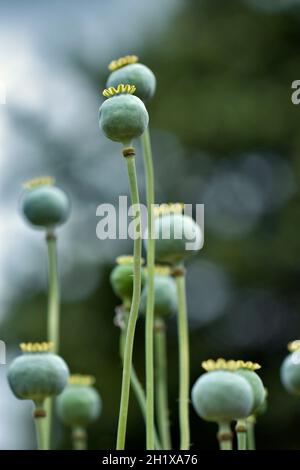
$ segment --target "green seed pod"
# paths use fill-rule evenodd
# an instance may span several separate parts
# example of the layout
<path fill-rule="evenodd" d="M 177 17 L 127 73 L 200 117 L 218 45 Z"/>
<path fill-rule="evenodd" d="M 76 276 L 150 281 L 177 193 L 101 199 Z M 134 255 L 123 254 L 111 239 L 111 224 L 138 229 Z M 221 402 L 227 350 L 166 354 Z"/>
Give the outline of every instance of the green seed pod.
<path fill-rule="evenodd" d="M 169 268 L 160 267 L 156 267 L 156 271 L 154 279 L 154 294 L 155 298 L 154 305 L 154 313 L 156 317 L 164 318 L 168 318 L 176 312 L 177 304 L 177 299 L 176 286 L 174 280 L 169 273 L 170 272 Z M 141 298 L 140 309 L 141 312 L 144 316 L 146 313 L 147 301 L 147 283 L 146 283 L 142 292 Z"/>
<path fill-rule="evenodd" d="M 300 395 L 300 340 L 295 340 L 288 344 L 287 348 L 290 353 L 285 359 L 282 364 L 280 372 L 281 379 L 282 383 L 288 392 L 296 395 Z"/>
<path fill-rule="evenodd" d="M 268 408 L 268 392 L 266 388 L 265 389 L 265 397 L 263 402 L 257 409 L 255 413 L 256 416 L 259 416 L 265 414 Z"/>
<path fill-rule="evenodd" d="M 264 386 L 262 381 L 258 375 L 257 373 L 252 370 L 246 369 L 240 369 L 236 371 L 236 373 L 246 379 L 250 386 L 252 390 L 254 399 L 253 406 L 252 411 L 251 409 L 251 414 L 256 414 L 257 410 L 263 405 L 265 398 L 265 394 L 266 394 Z"/>
<path fill-rule="evenodd" d="M 154 223 L 154 229 L 156 238 L 155 247 L 155 254 L 157 262 L 166 263 L 173 265 L 182 262 L 185 258 L 194 254 L 201 248 L 202 238 L 202 233 L 199 226 L 190 216 L 181 214 L 183 205 L 179 204 L 167 206 L 164 204 L 162 212 L 159 207 L 156 213 L 157 216 Z"/>
<path fill-rule="evenodd" d="M 38 404 L 42 404 L 45 398 L 57 395 L 61 393 L 66 385 L 68 380 L 69 372 L 68 368 L 64 360 L 57 355 L 50 352 L 51 347 L 51 343 L 22 343 L 20 346 L 24 353 L 23 355 L 16 358 L 11 364 L 8 370 L 8 381 L 11 388 L 16 397 L 20 399 L 30 399 Z"/>
<path fill-rule="evenodd" d="M 127 56 L 111 62 L 109 68 L 112 72 L 108 78 L 106 87 L 117 87 L 121 83 L 129 83 L 135 86 L 136 90 L 135 94 L 142 100 L 145 101 L 153 97 L 156 87 L 156 78 L 152 71 L 146 66 L 137 62 L 138 60 L 137 56 Z"/>
<path fill-rule="evenodd" d="M 133 276 L 134 272 L 133 261 L 134 261 L 132 256 L 121 256 L 116 259 L 117 265 L 113 269 L 110 276 L 110 281 L 114 292 L 117 296 L 121 298 L 124 303 L 130 306 L 133 292 Z M 143 269 L 141 274 L 142 280 L 142 288 L 145 282 L 145 274 Z"/>
<path fill-rule="evenodd" d="M 283 362 L 280 373 L 281 373 L 281 379 L 282 383 L 288 392 L 298 395 L 300 394 L 300 352 L 295 352 L 287 356 Z"/>
<path fill-rule="evenodd" d="M 137 96 L 131 95 L 136 90 L 134 86 L 120 84 L 117 88 L 111 87 L 103 91 L 103 95 L 109 98 L 104 101 L 99 110 L 99 124 L 105 135 L 110 139 L 121 143 L 125 146 L 130 146 L 132 140 L 142 135 L 147 127 L 149 120 L 149 116 L 144 104 Z"/>
<path fill-rule="evenodd" d="M 28 189 L 25 194 L 22 203 L 22 210 L 25 217 L 29 223 L 37 227 L 46 228 L 51 228 L 63 224 L 69 216 L 70 212 L 70 202 L 65 192 L 54 186 L 52 186 L 53 180 L 49 178 L 39 178 L 24 184 Z"/>
<path fill-rule="evenodd" d="M 192 389 L 192 402 L 196 412 L 199 416 L 208 421 L 220 422 L 229 422 L 238 419 L 247 417 L 250 413 L 253 406 L 253 395 L 252 390 L 248 382 L 242 377 L 230 371 L 224 370 L 215 370 L 204 374 L 197 380 Z"/>
<path fill-rule="evenodd" d="M 70 382 L 56 401 L 56 407 L 58 416 L 63 423 L 72 428 L 85 428 L 99 417 L 102 409 L 102 403 L 101 398 L 97 390 L 91 385 L 95 382 L 91 376 L 71 375 L 69 382 Z"/>

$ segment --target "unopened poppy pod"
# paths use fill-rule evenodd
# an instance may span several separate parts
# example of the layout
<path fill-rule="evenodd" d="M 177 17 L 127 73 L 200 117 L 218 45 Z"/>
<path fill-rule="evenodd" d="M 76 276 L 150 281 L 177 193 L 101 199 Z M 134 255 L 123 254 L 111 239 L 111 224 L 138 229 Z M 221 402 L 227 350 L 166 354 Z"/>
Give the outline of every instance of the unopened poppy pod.
<path fill-rule="evenodd" d="M 23 352 L 22 355 L 13 360 L 8 370 L 8 381 L 11 388 L 16 397 L 22 399 L 31 399 L 38 405 L 42 405 L 46 398 L 60 394 L 63 390 L 67 383 L 69 374 L 69 370 L 67 365 L 61 357 L 51 352 L 52 347 L 51 343 L 22 343 L 20 346 Z"/>
<path fill-rule="evenodd" d="M 256 416 L 260 416 L 266 413 L 268 408 L 268 391 L 266 387 L 265 389 L 265 393 L 264 400 L 261 405 L 257 408 L 255 414 Z"/>
<path fill-rule="evenodd" d="M 47 330 L 47 339 L 54 344 L 54 352 L 58 352 L 60 343 L 60 308 L 59 310 L 60 298 L 57 252 L 56 245 L 56 228 L 65 222 L 68 218 L 70 214 L 70 202 L 65 192 L 54 185 L 55 181 L 51 176 L 34 178 L 24 184 L 26 191 L 23 197 L 22 204 L 22 210 L 26 220 L 35 227 L 44 229 L 46 234 L 46 238 L 48 257 L 48 299 Z"/>
<path fill-rule="evenodd" d="M 240 376 L 234 373 L 234 363 L 237 361 L 225 361 L 220 360 L 214 361 L 210 360 L 203 363 L 203 367 L 208 371 L 200 376 L 192 388 L 192 402 L 195 409 L 199 416 L 208 421 L 222 422 L 226 422 L 245 417 L 249 415 L 253 406 L 254 400 L 252 390 L 247 380 Z"/>
<path fill-rule="evenodd" d="M 138 62 L 138 57 L 135 55 L 127 55 L 111 62 L 109 65 L 109 69 L 111 73 L 107 81 L 107 88 L 112 87 L 116 87 L 121 83 L 129 83 L 137 88 L 135 93 L 141 100 L 146 101 L 154 96 L 156 85 L 156 78 L 152 71 L 145 65 Z"/>
<path fill-rule="evenodd" d="M 194 408 L 198 415 L 205 420 L 217 422 L 219 426 L 218 438 L 222 450 L 232 450 L 232 436 L 230 426 L 231 421 L 248 417 L 253 407 L 254 399 L 252 389 L 247 380 L 235 373 L 238 367 L 238 361 L 219 359 L 217 361 L 209 360 L 202 363 L 203 367 L 207 372 L 200 376 L 193 386 L 191 395 Z"/>
<path fill-rule="evenodd" d="M 288 344 L 288 349 L 290 353 L 284 360 L 282 364 L 280 373 L 282 382 L 287 391 L 293 394 L 298 395 L 300 394 L 300 340 L 296 340 Z"/>
<path fill-rule="evenodd" d="M 255 414 L 257 411 L 263 404 L 265 400 L 266 391 L 262 381 L 258 375 L 255 371 L 261 367 L 257 364 L 252 364 L 252 368 L 242 368 L 237 370 L 236 373 L 246 379 L 250 386 L 252 390 L 254 399 L 251 414 Z"/>
<path fill-rule="evenodd" d="M 11 389 L 17 398 L 25 400 L 28 399 L 33 401 L 35 405 L 34 418 L 36 427 L 37 443 L 38 450 L 49 450 L 50 446 L 48 431 L 48 418 L 45 405 L 45 400 L 50 397 L 54 397 L 62 392 L 67 383 L 69 375 L 69 370 L 64 360 L 59 356 L 51 352 L 53 344 L 45 342 L 41 343 L 22 343 L 20 346 L 24 354 L 16 358 L 9 367 L 8 372 L 8 381 Z"/>
<path fill-rule="evenodd" d="M 26 190 L 22 202 L 22 211 L 27 221 L 32 225 L 38 228 L 52 229 L 64 223 L 68 219 L 70 212 L 70 202 L 65 192 L 54 185 L 54 179 L 50 177 L 41 177 L 29 181 L 24 184 Z"/>
<path fill-rule="evenodd" d="M 110 277 L 110 282 L 114 292 L 117 296 L 121 298 L 123 302 L 125 307 L 130 307 L 133 291 L 133 284 L 134 270 L 133 266 L 134 260 L 133 256 L 125 255 L 119 256 L 116 260 L 116 265 L 111 272 Z M 145 282 L 145 273 L 142 268 L 141 275 L 141 285 L 143 286 Z M 145 262 L 141 259 L 142 264 Z"/>
<path fill-rule="evenodd" d="M 250 414 L 254 416 L 257 411 L 264 401 L 265 397 L 265 389 L 263 384 L 260 378 L 256 372 L 258 370 L 262 367 L 256 363 L 241 361 L 237 361 L 237 369 L 236 374 L 246 379 L 250 386 L 252 390 L 253 396 L 253 405 L 248 417 L 246 418 L 250 418 Z M 241 418 L 237 421 L 235 429 L 237 434 L 238 446 L 238 450 L 247 450 L 247 433 L 249 441 L 249 419 Z"/>
<path fill-rule="evenodd" d="M 109 139 L 122 143 L 124 147 L 129 147 L 133 139 L 141 136 L 147 127 L 149 120 L 148 113 L 143 102 L 138 97 L 133 95 L 135 91 L 135 86 L 128 84 L 118 84 L 118 86 L 109 88 L 103 91 L 103 95 L 107 98 L 100 107 L 99 112 L 99 124 L 104 133 Z"/>
<path fill-rule="evenodd" d="M 97 390 L 92 386 L 95 382 L 94 377 L 77 374 L 70 376 L 68 384 L 57 400 L 57 413 L 60 419 L 68 426 L 72 428 L 80 427 L 85 428 L 99 417 L 102 409 L 102 403 L 101 398 Z"/>
<path fill-rule="evenodd" d="M 175 204 L 163 204 L 155 209 L 155 219 L 154 228 L 156 240 L 156 250 L 155 257 L 158 262 L 174 265 L 182 263 L 188 257 L 194 254 L 201 248 L 203 236 L 200 226 L 188 215 L 182 214 L 185 205 L 179 203 Z"/>
<path fill-rule="evenodd" d="M 177 301 L 176 286 L 174 280 L 170 275 L 170 268 L 161 266 L 156 266 L 155 270 L 154 287 L 154 311 L 155 317 L 164 318 L 166 319 L 171 316 L 176 312 L 177 305 Z M 142 292 L 141 299 L 140 310 L 142 314 L 146 315 L 147 297 L 147 281 Z"/>

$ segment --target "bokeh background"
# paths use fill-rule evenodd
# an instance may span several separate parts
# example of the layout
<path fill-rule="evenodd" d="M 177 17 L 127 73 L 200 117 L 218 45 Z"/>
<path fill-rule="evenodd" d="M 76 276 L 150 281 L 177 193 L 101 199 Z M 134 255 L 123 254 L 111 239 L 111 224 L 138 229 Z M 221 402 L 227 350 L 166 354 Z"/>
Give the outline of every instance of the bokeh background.
<path fill-rule="evenodd" d="M 156 73 L 158 85 L 156 96 L 149 105 L 156 171 L 157 202 L 180 201 L 205 204 L 205 246 L 188 264 L 188 297 L 191 344 L 191 383 L 201 374 L 201 361 L 209 357 L 241 358 L 258 361 L 263 365 L 261 375 L 269 392 L 269 411 L 259 419 L 257 429 L 258 449 L 300 449 L 300 400 L 288 395 L 280 383 L 279 368 L 286 353 L 286 343 L 300 336 L 300 238 L 298 229 L 300 213 L 300 108 L 291 104 L 291 82 L 300 78 L 300 0 L 158 0 L 143 2 L 136 0 L 51 0 L 0 0 L 0 81 L 6 85 L 6 104 L 0 106 L 0 337 L 7 345 L 7 362 L 17 355 L 19 342 L 44 340 L 47 292 L 46 250 L 43 233 L 32 229 L 23 220 L 19 209 L 23 181 L 42 174 L 51 174 L 72 199 L 72 217 L 59 231 L 59 257 L 62 288 L 62 353 L 73 372 L 95 374 L 104 405 L 102 418 L 90 428 L 90 448 L 114 448 L 121 380 L 121 366 L 118 354 L 119 332 L 113 323 L 114 311 L 119 302 L 110 289 L 109 276 L 116 256 L 132 251 L 129 241 L 99 241 L 96 237 L 96 207 L 103 202 L 117 203 L 119 194 L 128 195 L 126 168 L 117 144 L 110 142 L 99 132 L 97 115 L 107 75 L 107 63 L 120 56 L 133 52 Z M 35 446 L 30 403 L 21 402 L 13 397 L 6 383 L 6 365 L 0 367 L 0 449 L 29 449 Z M 169 321 L 169 376 L 173 447 L 178 446 L 177 417 L 178 391 L 176 320 Z M 216 426 L 201 421 L 191 409 L 192 441 L 194 449 L 217 449 Z M 128 426 L 128 449 L 145 448 L 143 419 L 132 395 Z M 135 364 L 142 381 L 144 377 L 144 322 L 140 319 L 135 346 Z M 70 448 L 69 431 L 56 423 L 55 448 Z M 142 197 L 145 201 L 142 158 L 137 160 Z"/>

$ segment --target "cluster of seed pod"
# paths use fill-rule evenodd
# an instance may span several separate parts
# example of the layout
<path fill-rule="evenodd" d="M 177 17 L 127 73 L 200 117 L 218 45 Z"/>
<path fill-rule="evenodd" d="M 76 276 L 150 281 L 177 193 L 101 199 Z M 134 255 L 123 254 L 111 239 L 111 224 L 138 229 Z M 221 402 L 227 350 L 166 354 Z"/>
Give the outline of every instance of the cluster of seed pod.
<path fill-rule="evenodd" d="M 166 374 L 166 321 L 178 312 L 179 357 L 180 371 L 179 413 L 182 451 L 189 448 L 189 415 L 188 404 L 189 392 L 188 333 L 184 278 L 185 272 L 184 263 L 192 255 L 198 252 L 202 245 L 203 235 L 200 227 L 191 217 L 183 213 L 182 204 L 164 204 L 154 210 L 155 259 L 154 294 L 153 302 L 157 376 L 158 416 L 158 429 L 154 430 L 155 448 L 170 449 L 172 444 L 168 419 L 168 398 Z M 8 374 L 9 385 L 17 398 L 34 401 L 35 407 L 34 416 L 37 423 L 39 448 L 46 449 L 49 445 L 40 424 L 41 418 L 46 418 L 46 403 L 49 398 L 59 396 L 56 402 L 56 412 L 61 421 L 71 428 L 74 448 L 86 449 L 86 427 L 100 415 L 102 407 L 100 395 L 93 386 L 93 379 L 89 376 L 71 375 L 65 362 L 58 354 L 59 328 L 58 317 L 50 320 L 50 342 L 21 344 L 23 354 L 10 363 Z M 251 443 L 251 430 L 256 418 L 266 407 L 266 390 L 257 372 L 260 365 L 250 362 L 219 359 L 204 361 L 203 366 L 206 371 L 195 383 L 191 392 L 192 404 L 197 414 L 205 420 L 219 423 L 218 437 L 221 449 L 232 450 L 232 421 L 236 423 L 239 450 L 254 449 L 253 438 Z M 139 63 L 136 56 L 126 56 L 111 63 L 109 67 L 111 71 L 104 94 L 105 99 L 99 109 L 99 125 L 104 134 L 110 139 L 123 145 L 123 154 L 128 160 L 136 154 L 131 142 L 144 134 L 149 124 L 149 116 L 145 103 L 155 94 L 156 82 L 154 74 L 148 67 Z M 127 331 L 137 286 L 141 293 L 138 297 L 138 309 L 146 318 L 150 286 L 148 266 L 143 267 L 141 256 L 120 256 L 109 278 L 113 289 L 122 302 L 121 313 L 118 323 L 122 330 L 120 351 L 122 360 L 132 359 L 133 337 L 132 343 L 126 346 Z M 45 231 L 47 242 L 54 242 L 56 229 L 67 220 L 70 214 L 70 202 L 65 192 L 55 186 L 52 178 L 41 177 L 26 184 L 26 189 L 22 203 L 22 211 L 27 221 L 34 227 Z M 282 382 L 288 391 L 300 395 L 300 340 L 289 344 L 290 353 L 283 363 L 281 371 Z M 129 373 L 132 386 L 137 396 L 147 427 L 149 416 L 146 411 L 148 398 L 132 366 Z M 126 418 L 121 427 L 121 449 L 125 442 Z M 134 171 L 132 166 L 128 177 L 133 189 L 136 184 Z M 149 249 L 147 231 L 145 237 L 145 252 Z M 135 284 L 139 272 L 139 286 Z M 126 353 L 131 347 L 131 356 Z M 135 321 L 131 324 L 134 332 Z"/>
<path fill-rule="evenodd" d="M 184 267 L 184 260 L 192 254 L 197 252 L 201 246 L 202 238 L 201 229 L 192 218 L 184 214 L 180 204 L 162 204 L 163 210 L 154 211 L 155 219 L 153 229 L 155 241 L 155 258 L 152 245 L 150 254 L 150 234 L 145 230 L 145 249 L 148 255 L 154 257 L 156 262 L 168 265 L 170 271 L 168 275 L 163 275 L 156 270 L 155 277 L 149 267 L 143 268 L 139 287 L 133 285 L 137 275 L 134 271 L 134 258 L 118 264 L 111 273 L 112 290 L 122 299 L 122 308 L 125 313 L 126 325 L 132 321 L 131 308 L 135 313 L 137 308 L 146 316 L 146 370 L 147 392 L 145 396 L 146 404 L 146 429 L 148 449 L 154 449 L 153 412 L 151 405 L 153 398 L 153 384 L 151 371 L 152 365 L 152 325 L 149 319 L 151 312 L 151 301 L 153 307 L 155 340 L 161 348 L 164 341 L 163 335 L 159 336 L 156 332 L 165 329 L 164 320 L 177 309 L 177 284 L 181 286 L 180 290 L 182 299 L 179 303 L 181 312 L 180 341 L 179 340 L 181 363 L 181 381 L 179 402 L 182 433 L 182 450 L 189 447 L 188 400 L 188 346 L 187 323 L 185 308 Z M 155 94 L 156 82 L 154 74 L 147 66 L 138 63 L 138 57 L 130 55 L 114 61 L 108 66 L 111 72 L 107 81 L 107 89 L 102 93 L 106 98 L 99 111 L 99 125 L 106 136 L 114 141 L 120 142 L 124 147 L 123 156 L 131 155 L 132 140 L 145 134 L 149 121 L 149 117 L 145 104 Z M 122 430 L 118 448 L 124 448 L 126 421 L 118 424 Z M 165 436 L 163 449 L 171 447 L 164 422 L 164 429 L 159 429 Z M 133 298 L 135 288 L 143 289 L 140 302 Z M 128 411 L 121 406 L 120 416 L 124 416 Z M 131 353 L 130 360 L 132 361 L 133 338 L 131 338 Z M 178 283 L 173 280 L 172 276 L 178 277 Z M 149 183 L 147 176 L 148 167 L 146 163 L 146 179 Z M 152 210 L 149 206 L 150 200 L 148 200 L 148 211 Z M 128 363 L 124 363 L 124 368 L 128 368 Z M 176 237 L 179 232 L 183 237 Z M 128 399 L 124 407 L 128 407 Z M 168 237 L 163 236 L 167 231 Z M 162 391 L 160 386 L 158 394 Z M 124 338 L 128 338 L 127 332 Z"/>
<path fill-rule="evenodd" d="M 154 313 L 156 318 L 163 321 L 177 310 L 177 294 L 174 280 L 170 275 L 182 275 L 184 260 L 201 248 L 202 236 L 201 229 L 192 218 L 182 213 L 182 208 L 179 204 L 169 206 L 164 204 L 156 212 L 154 227 L 156 241 L 155 246 L 155 261 L 168 266 L 168 273 L 157 270 L 154 285 Z M 103 94 L 110 98 L 101 106 L 99 115 L 100 126 L 106 135 L 113 140 L 122 142 L 124 146 L 131 144 L 132 137 L 140 137 L 147 120 L 142 103 L 133 99 L 129 94 L 134 90 L 137 95 L 143 102 L 153 96 L 155 88 L 155 78 L 151 71 L 142 64 L 138 64 L 136 56 L 127 56 L 111 63 L 110 68 L 112 72 L 107 82 L 108 90 Z M 265 390 L 259 377 L 249 364 L 239 364 L 235 362 L 236 372 L 222 369 L 208 372 L 200 378 L 194 386 L 192 394 L 195 409 L 204 419 L 215 420 L 223 424 L 236 419 L 240 420 L 254 415 L 265 399 Z M 133 290 L 133 259 L 127 258 L 127 262 L 119 264 L 113 269 L 111 276 L 112 287 L 115 292 L 122 300 L 124 309 L 129 309 Z M 143 287 L 140 306 L 140 311 L 146 316 L 147 292 L 147 277 L 143 274 L 141 285 Z M 187 250 L 187 242 L 193 240 L 193 247 Z M 125 88 L 123 84 L 126 84 L 126 96 L 121 97 L 119 93 L 124 93 Z M 185 235 L 181 238 L 174 236 L 177 232 Z M 185 438 L 185 442 L 181 448 L 186 448 L 187 442 Z M 168 233 L 169 237 L 164 237 L 163 233 Z M 239 430 L 243 425 L 239 420 Z"/>
<path fill-rule="evenodd" d="M 257 414 L 257 412 L 266 400 L 266 392 L 262 382 L 256 371 L 261 366 L 248 362 L 219 359 L 216 361 L 211 360 L 203 362 L 203 368 L 207 370 L 206 374 L 201 375 L 194 385 L 192 391 L 192 403 L 198 415 L 205 420 L 218 423 L 219 427 L 218 437 L 220 442 L 221 449 L 226 450 L 232 450 L 232 435 L 230 426 L 233 421 L 237 421 L 236 429 L 239 440 L 239 450 L 247 450 L 247 418 Z"/>
<path fill-rule="evenodd" d="M 86 447 L 86 426 L 100 415 L 101 407 L 101 401 L 99 393 L 87 383 L 75 387 L 73 376 L 70 376 L 67 364 L 58 354 L 59 332 L 59 315 L 54 329 L 49 326 L 48 335 L 50 340 L 55 338 L 56 342 L 50 341 L 40 343 L 22 343 L 20 347 L 23 353 L 12 361 L 8 370 L 8 381 L 12 391 L 17 398 L 24 400 L 32 400 L 35 407 L 33 415 L 36 423 L 37 435 L 37 447 L 41 450 L 49 450 L 51 440 L 51 423 L 52 407 L 47 406 L 49 400 L 60 395 L 57 404 L 57 416 L 73 430 L 73 444 L 75 448 L 84 448 L 78 446 L 78 436 L 84 436 L 84 443 Z M 39 177 L 24 184 L 25 190 L 22 200 L 22 212 L 27 222 L 32 226 L 45 232 L 47 243 L 55 243 L 56 237 L 55 230 L 69 218 L 70 212 L 70 202 L 66 193 L 55 185 L 54 179 L 50 177 Z M 54 301 L 55 313 L 59 314 L 59 296 Z M 50 308 L 50 317 L 47 321 L 52 325 L 51 310 L 51 292 L 49 292 Z M 52 261 L 56 262 L 56 255 L 54 251 Z M 55 279 L 56 286 L 58 290 L 58 279 Z"/>

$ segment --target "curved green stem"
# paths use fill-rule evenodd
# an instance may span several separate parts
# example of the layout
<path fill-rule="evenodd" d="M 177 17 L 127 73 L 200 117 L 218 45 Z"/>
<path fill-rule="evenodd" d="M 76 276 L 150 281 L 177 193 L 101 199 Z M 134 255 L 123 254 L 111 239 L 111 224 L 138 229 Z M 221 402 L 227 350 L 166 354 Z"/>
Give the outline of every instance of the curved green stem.
<path fill-rule="evenodd" d="M 144 390 L 135 370 L 134 366 L 132 364 L 131 377 L 131 385 L 134 392 L 141 411 L 143 417 L 146 424 L 146 399 Z M 127 323 L 127 319 L 125 317 L 125 328 L 121 329 L 120 340 L 120 355 L 123 362 L 124 348 L 125 340 Z M 155 428 L 154 430 L 155 449 L 158 450 L 162 448 Z"/>
<path fill-rule="evenodd" d="M 238 446 L 238 450 L 247 450 L 247 426 L 246 421 L 247 420 L 242 419 L 238 420 L 236 426 L 236 430 Z"/>
<path fill-rule="evenodd" d="M 152 153 L 149 131 L 147 127 L 141 138 L 143 152 L 146 180 L 148 229 L 147 252 L 147 295 L 146 318 L 145 344 L 146 368 L 146 446 L 147 450 L 154 450 L 154 348 L 153 344 L 154 308 L 154 281 L 155 259 L 155 240 L 153 230 L 153 210 L 155 202 L 154 187 L 154 175 Z"/>
<path fill-rule="evenodd" d="M 232 450 L 232 434 L 230 426 L 230 423 L 225 422 L 221 422 L 220 424 L 219 422 L 218 440 L 219 440 L 220 450 Z"/>
<path fill-rule="evenodd" d="M 176 281 L 178 305 L 178 330 L 179 352 L 179 410 L 180 432 L 181 439 L 180 444 L 180 450 L 189 450 L 190 442 L 189 415 L 189 389 L 190 385 L 189 380 L 189 345 L 188 322 L 187 314 L 186 293 L 184 268 L 180 267 L 179 270 L 182 272 L 176 276 Z"/>
<path fill-rule="evenodd" d="M 247 418 L 247 450 L 256 450 L 255 435 L 255 425 L 256 421 L 255 416 L 249 416 L 251 417 Z"/>
<path fill-rule="evenodd" d="M 158 427 L 163 450 L 171 450 L 171 444 L 170 427 L 169 418 L 168 396 L 167 379 L 167 363 L 166 330 L 165 320 L 161 319 L 157 319 L 155 322 L 154 334 L 155 344 L 155 354 L 156 362 L 155 360 L 156 380 L 156 391 L 157 417 Z"/>
<path fill-rule="evenodd" d="M 36 404 L 36 407 L 34 413 L 34 419 L 36 432 L 37 442 L 37 450 L 48 450 L 49 448 L 47 440 L 46 427 L 45 425 L 46 413 L 44 409 L 40 404 Z"/>
<path fill-rule="evenodd" d="M 72 441 L 73 449 L 76 450 L 86 450 L 87 448 L 87 433 L 85 429 L 80 427 L 79 427 L 72 429 Z"/>
<path fill-rule="evenodd" d="M 131 197 L 131 202 L 136 208 L 134 228 L 134 263 L 133 292 L 131 307 L 128 321 L 127 332 L 125 341 L 123 370 L 121 395 L 118 426 L 117 441 L 117 450 L 123 450 L 125 447 L 128 410 L 130 390 L 130 384 L 132 364 L 133 347 L 136 324 L 138 316 L 140 299 L 141 285 L 141 252 L 142 248 L 141 229 L 141 218 L 139 204 L 139 198 L 137 180 L 135 165 L 134 155 L 126 156 Z"/>
<path fill-rule="evenodd" d="M 59 349 L 60 331 L 60 296 L 59 281 L 57 260 L 56 237 L 52 231 L 48 231 L 46 236 L 48 255 L 48 301 L 47 324 L 47 335 L 48 341 L 53 343 L 53 352 L 58 353 Z M 48 449 L 51 447 L 51 435 L 53 411 L 53 398 L 48 398 L 45 405 L 47 412 L 47 417 L 45 421 L 45 430 Z"/>

